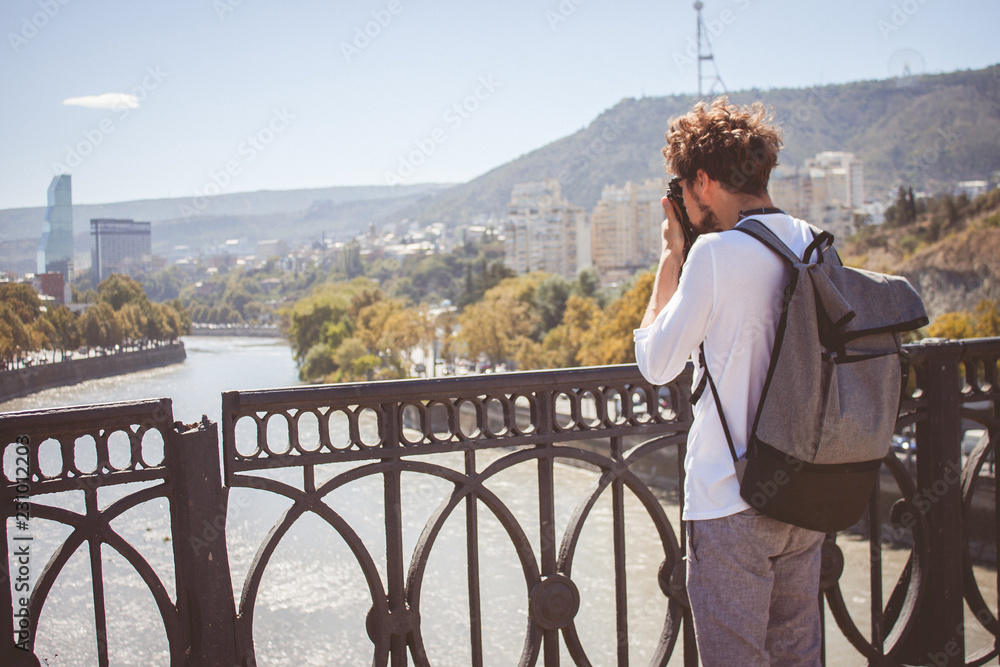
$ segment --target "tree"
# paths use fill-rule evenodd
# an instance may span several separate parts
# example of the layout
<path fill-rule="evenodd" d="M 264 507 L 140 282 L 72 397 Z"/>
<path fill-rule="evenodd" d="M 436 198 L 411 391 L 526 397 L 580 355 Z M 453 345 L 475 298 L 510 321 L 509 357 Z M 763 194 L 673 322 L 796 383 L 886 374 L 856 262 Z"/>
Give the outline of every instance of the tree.
<path fill-rule="evenodd" d="M 378 357 L 367 352 L 363 343 L 358 338 L 350 338 L 343 342 L 334 354 L 334 359 L 339 369 L 334 377 L 338 381 L 361 381 L 371 379 L 372 371 L 379 366 L 380 362 Z"/>
<path fill-rule="evenodd" d="M 557 275 L 550 275 L 541 280 L 536 289 L 534 297 L 534 302 L 538 309 L 541 320 L 542 330 L 546 332 L 556 327 L 562 321 L 566 303 L 572 288 L 571 284 L 564 277 Z"/>
<path fill-rule="evenodd" d="M 560 325 L 552 329 L 547 333 L 543 342 L 547 367 L 564 368 L 579 366 L 582 362 L 579 354 L 587 333 L 600 320 L 601 310 L 595 299 L 572 294 L 567 301 L 563 319 Z"/>
<path fill-rule="evenodd" d="M 0 301 L 8 306 L 14 314 L 24 325 L 31 325 L 41 313 L 41 301 L 36 291 L 31 285 L 22 283 L 0 283 Z"/>
<path fill-rule="evenodd" d="M 928 336 L 935 338 L 958 339 L 970 338 L 974 336 L 975 324 L 971 315 L 966 312 L 947 312 L 937 317 L 927 330 Z"/>
<path fill-rule="evenodd" d="M 25 352 L 32 350 L 34 344 L 30 329 L 18 315 L 15 309 L 9 301 L 0 301 L 0 356 L 3 360 L 5 368 L 10 368 Z"/>
<path fill-rule="evenodd" d="M 449 309 L 441 312 L 437 315 L 435 322 L 435 335 L 440 357 L 450 363 L 453 363 L 457 356 L 457 352 L 455 344 L 456 336 L 458 328 L 458 317 L 454 309 Z"/>
<path fill-rule="evenodd" d="M 136 346 L 140 345 L 143 340 L 146 336 L 148 328 L 148 317 L 143 307 L 138 303 L 125 303 L 115 314 L 124 340 L 128 343 Z"/>
<path fill-rule="evenodd" d="M 601 281 L 599 272 L 595 267 L 591 266 L 584 269 L 579 272 L 575 283 L 573 286 L 573 292 L 579 296 L 599 299 Z"/>
<path fill-rule="evenodd" d="M 343 247 L 341 251 L 341 269 L 348 280 L 364 274 L 364 268 L 361 259 L 361 250 L 360 245 L 357 240 L 352 240 Z"/>
<path fill-rule="evenodd" d="M 325 285 L 313 292 L 310 296 L 295 303 L 291 309 L 282 313 L 283 325 L 297 360 L 301 365 L 312 346 L 321 342 L 325 331 L 329 333 L 330 325 L 336 325 L 348 316 L 348 298 L 340 285 Z"/>
<path fill-rule="evenodd" d="M 98 302 L 108 303 L 114 311 L 119 311 L 126 303 L 135 303 L 140 305 L 148 299 L 141 285 L 135 280 L 124 274 L 112 274 L 98 285 Z"/>
<path fill-rule="evenodd" d="M 65 306 L 59 305 L 48 309 L 42 318 L 48 320 L 52 326 L 52 339 L 53 349 L 59 350 L 61 354 L 61 359 L 65 359 L 66 352 L 74 350 L 80 346 L 81 338 L 76 316 Z"/>
<path fill-rule="evenodd" d="M 579 354 L 580 362 L 585 365 L 594 365 L 628 363 L 635 363 L 633 336 L 633 330 L 639 326 L 651 295 L 654 277 L 654 272 L 646 272 L 638 276 L 633 286 L 604 310 L 596 325 L 584 333 L 583 342 Z"/>
<path fill-rule="evenodd" d="M 977 337 L 995 337 L 1000 336 L 1000 313 L 997 302 L 989 299 L 984 299 L 977 304 L 975 311 L 975 326 L 973 334 Z"/>
<path fill-rule="evenodd" d="M 396 299 L 381 299 L 361 309 L 356 320 L 356 335 L 363 343 L 370 353 L 378 355 L 384 350 L 383 343 L 383 336 L 386 326 L 393 314 L 403 310 L 402 302 Z"/>
<path fill-rule="evenodd" d="M 299 366 L 299 378 L 304 381 L 315 381 L 323 379 L 336 371 L 338 367 L 334 360 L 334 351 L 328 344 L 318 343 L 310 348 Z"/>
<path fill-rule="evenodd" d="M 56 345 L 56 334 L 55 329 L 50 320 L 44 317 L 39 317 L 28 327 L 32 338 L 32 348 L 38 350 L 44 350 L 55 349 Z"/>
<path fill-rule="evenodd" d="M 1000 336 L 1000 310 L 996 301 L 983 299 L 977 305 L 972 314 L 966 311 L 949 312 L 939 315 L 927 329 L 927 335 L 934 338 L 959 339 Z"/>
<path fill-rule="evenodd" d="M 485 357 L 491 366 L 518 360 L 531 362 L 536 351 L 527 342 L 539 328 L 540 319 L 534 308 L 533 299 L 538 284 L 543 278 L 543 274 L 530 274 L 513 278 L 508 278 L 486 292 L 483 300 L 466 308 L 459 318 L 460 331 L 457 337 L 465 349 L 468 357 L 474 359 Z"/>
<path fill-rule="evenodd" d="M 80 323 L 81 335 L 85 344 L 91 348 L 111 349 L 122 342 L 122 333 L 119 322 L 110 304 L 106 302 L 100 302 L 87 309 L 81 318 Z"/>

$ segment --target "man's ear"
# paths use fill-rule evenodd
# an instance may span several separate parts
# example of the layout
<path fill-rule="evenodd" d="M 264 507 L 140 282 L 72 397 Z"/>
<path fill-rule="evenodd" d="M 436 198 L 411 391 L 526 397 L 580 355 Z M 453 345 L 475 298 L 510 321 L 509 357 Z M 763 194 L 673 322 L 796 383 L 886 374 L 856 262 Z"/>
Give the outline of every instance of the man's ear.
<path fill-rule="evenodd" d="M 704 169 L 698 169 L 693 182 L 693 186 L 695 189 L 697 194 L 701 199 L 705 199 L 709 195 L 714 194 L 714 190 L 717 183 L 707 173 Z"/>

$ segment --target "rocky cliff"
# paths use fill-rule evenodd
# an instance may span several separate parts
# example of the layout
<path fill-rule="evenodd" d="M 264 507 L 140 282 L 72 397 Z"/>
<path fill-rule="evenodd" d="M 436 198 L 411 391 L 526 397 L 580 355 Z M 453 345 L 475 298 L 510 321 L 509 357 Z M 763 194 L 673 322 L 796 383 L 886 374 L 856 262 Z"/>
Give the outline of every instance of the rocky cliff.
<path fill-rule="evenodd" d="M 905 276 L 921 294 L 931 320 L 945 312 L 965 310 L 971 312 L 982 299 L 990 299 L 1000 302 L 1000 229 L 967 229 L 946 238 L 930 247 L 918 252 L 895 268 L 894 273 Z"/>

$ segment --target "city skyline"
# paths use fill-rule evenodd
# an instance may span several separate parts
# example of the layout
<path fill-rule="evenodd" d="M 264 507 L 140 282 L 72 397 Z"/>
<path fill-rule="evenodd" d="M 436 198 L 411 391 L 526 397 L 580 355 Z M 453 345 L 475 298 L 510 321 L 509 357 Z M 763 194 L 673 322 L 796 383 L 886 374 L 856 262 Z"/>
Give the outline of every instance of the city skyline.
<path fill-rule="evenodd" d="M 303 0 L 276 7 L 229 0 L 186 0 L 166 6 L 135 7 L 132 3 L 107 2 L 100 9 L 67 0 L 33 0 L 5 3 L 0 14 L 6 44 L 0 47 L 0 81 L 10 93 L 3 108 L 0 137 L 6 148 L 0 168 L 0 209 L 45 206 L 40 193 L 57 172 L 72 174 L 76 204 L 349 185 L 465 181 L 578 130 L 623 98 L 695 93 L 696 88 L 695 13 L 690 2 L 663 3 L 635 0 L 614 5 L 590 0 L 520 1 L 486 9 L 448 1 L 431 7 L 404 0 L 380 0 L 339 7 Z M 727 0 L 706 2 L 703 14 L 719 73 L 729 90 L 791 88 L 983 67 L 1000 62 L 1000 48 L 989 32 L 1000 20 L 1000 5 L 968 1 L 945 5 L 918 0 L 839 3 L 836 11 L 782 1 Z"/>

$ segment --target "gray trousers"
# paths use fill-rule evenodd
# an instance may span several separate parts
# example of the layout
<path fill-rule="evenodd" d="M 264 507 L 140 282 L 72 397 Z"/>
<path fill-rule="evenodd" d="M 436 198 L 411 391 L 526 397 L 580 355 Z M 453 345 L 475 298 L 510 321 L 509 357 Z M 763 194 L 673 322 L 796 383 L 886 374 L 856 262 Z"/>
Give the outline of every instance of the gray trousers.
<path fill-rule="evenodd" d="M 686 587 L 692 610 L 699 654 L 704 667 L 727 666 L 754 667 L 771 665 L 815 667 L 821 664 L 821 632 L 819 602 L 820 548 L 825 535 L 775 520 L 750 509 L 723 518 L 687 522 Z"/>

